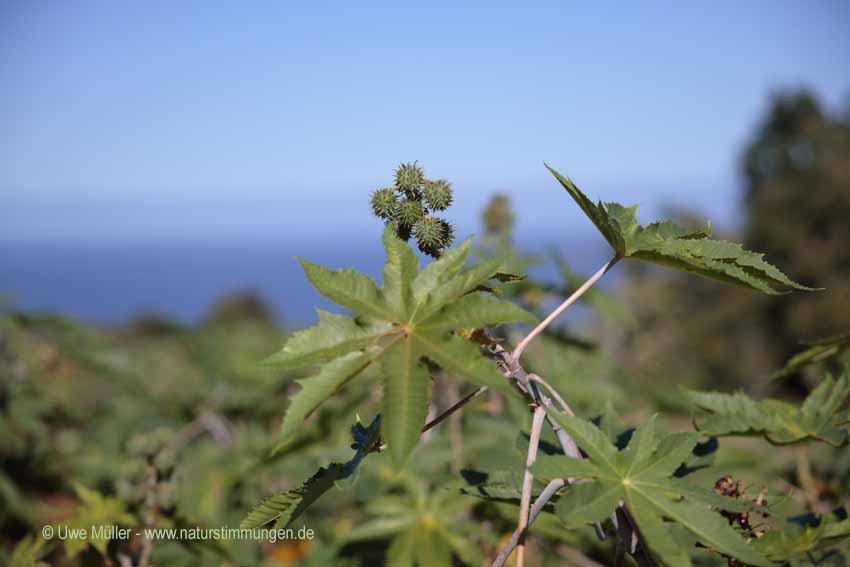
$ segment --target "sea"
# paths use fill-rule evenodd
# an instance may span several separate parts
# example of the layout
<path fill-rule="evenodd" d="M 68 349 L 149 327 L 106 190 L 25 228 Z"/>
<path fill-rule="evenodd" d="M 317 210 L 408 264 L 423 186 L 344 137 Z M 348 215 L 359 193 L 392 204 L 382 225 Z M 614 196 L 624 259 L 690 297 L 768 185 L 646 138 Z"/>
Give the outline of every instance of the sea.
<path fill-rule="evenodd" d="M 121 326 L 140 316 L 156 315 L 187 325 L 201 324 L 217 301 L 234 294 L 251 293 L 260 297 L 272 311 L 278 323 L 293 328 L 315 322 L 315 307 L 338 312 L 332 303 L 319 295 L 307 280 L 296 257 L 333 268 L 355 268 L 379 279 L 385 254 L 379 240 L 372 235 L 354 235 L 349 237 L 267 240 L 252 238 L 222 240 L 158 242 L 134 240 L 0 242 L 0 302 L 6 310 L 61 314 L 81 321 L 109 326 Z M 518 243 L 520 248 L 544 256 L 556 248 L 576 270 L 590 273 L 608 259 L 608 250 L 596 235 L 581 235 L 569 238 L 559 234 L 522 235 Z M 529 269 L 532 274 L 543 279 L 556 280 L 558 275 L 549 263 Z"/>

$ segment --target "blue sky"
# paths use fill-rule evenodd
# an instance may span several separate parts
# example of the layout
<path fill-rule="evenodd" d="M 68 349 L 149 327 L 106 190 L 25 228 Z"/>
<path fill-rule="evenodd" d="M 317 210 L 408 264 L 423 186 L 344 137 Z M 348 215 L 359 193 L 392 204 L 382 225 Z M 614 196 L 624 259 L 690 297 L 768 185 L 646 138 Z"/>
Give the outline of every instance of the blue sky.
<path fill-rule="evenodd" d="M 649 216 L 664 204 L 684 205 L 703 211 L 720 225 L 734 223 L 739 187 L 736 159 L 771 95 L 781 88 L 812 87 L 831 109 L 847 104 L 850 86 L 850 4 L 836 1 L 575 3 L 571 2 L 338 2 L 54 2 L 3 1 L 0 10 L 0 239 L 169 239 L 307 236 L 373 228 L 365 202 L 367 191 L 389 183 L 392 169 L 400 161 L 419 160 L 431 175 L 454 181 L 458 202 L 450 214 L 465 232 L 476 229 L 478 210 L 494 190 L 510 191 L 519 210 L 522 230 L 581 225 L 580 215 L 543 169 L 544 160 L 574 178 L 594 197 L 645 204 Z"/>

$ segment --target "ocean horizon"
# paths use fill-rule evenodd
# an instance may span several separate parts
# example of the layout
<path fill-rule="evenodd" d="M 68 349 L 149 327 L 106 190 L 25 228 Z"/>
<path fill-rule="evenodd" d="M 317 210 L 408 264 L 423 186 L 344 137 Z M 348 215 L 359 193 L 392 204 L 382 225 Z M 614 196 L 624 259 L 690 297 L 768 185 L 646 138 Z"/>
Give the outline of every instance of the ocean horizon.
<path fill-rule="evenodd" d="M 222 240 L 155 242 L 140 240 L 112 241 L 40 241 L 0 242 L 0 291 L 5 309 L 30 313 L 52 313 L 107 326 L 121 326 L 141 316 L 157 315 L 182 324 L 195 325 L 202 323 L 216 303 L 229 296 L 246 293 L 255 294 L 270 308 L 277 322 L 288 327 L 302 327 L 315 321 L 315 307 L 333 311 L 339 309 L 315 291 L 305 277 L 296 257 L 301 257 L 333 269 L 353 267 L 372 276 L 379 282 L 384 259 L 383 249 L 376 235 L 354 234 L 348 237 L 277 239 L 250 238 Z M 543 256 L 551 248 L 557 248 L 576 270 L 587 272 L 595 270 L 608 256 L 602 240 L 593 234 L 582 234 L 568 238 L 554 235 L 519 237 L 518 247 Z M 543 278 L 554 278 L 555 271 L 545 264 L 534 269 L 532 273 Z"/>

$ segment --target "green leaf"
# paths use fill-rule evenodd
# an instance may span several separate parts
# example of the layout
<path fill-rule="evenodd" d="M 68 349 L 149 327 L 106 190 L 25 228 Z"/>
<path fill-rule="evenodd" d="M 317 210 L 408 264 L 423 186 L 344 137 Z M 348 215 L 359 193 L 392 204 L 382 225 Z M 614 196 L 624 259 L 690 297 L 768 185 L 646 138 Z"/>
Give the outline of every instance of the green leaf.
<path fill-rule="evenodd" d="M 387 551 L 386 560 L 387 567 L 408 567 L 413 565 L 414 548 L 416 540 L 414 531 L 405 531 L 393 540 Z"/>
<path fill-rule="evenodd" d="M 406 311 L 412 303 L 412 282 L 418 272 L 419 266 L 418 261 L 412 249 L 404 242 L 395 235 L 391 228 L 387 227 L 384 232 L 383 239 L 387 260 L 383 272 L 383 294 L 390 309 L 402 315 L 407 315 Z"/>
<path fill-rule="evenodd" d="M 691 565 L 684 545 L 671 538 L 661 519 L 667 518 L 689 531 L 702 545 L 754 565 L 771 565 L 770 561 L 743 540 L 741 536 L 729 526 L 728 520 L 709 507 L 734 510 L 764 509 L 754 504 L 740 502 L 714 494 L 711 490 L 691 485 L 673 475 L 697 445 L 697 434 L 678 433 L 659 439 L 654 416 L 634 431 L 627 446 L 618 452 L 614 442 L 619 436 L 611 416 L 606 420 L 612 430 L 607 434 L 592 424 L 577 417 L 550 412 L 587 455 L 592 468 L 566 457 L 540 457 L 542 474 L 581 473 L 593 479 L 569 487 L 557 504 L 559 516 L 569 525 L 602 521 L 614 511 L 621 500 L 625 501 L 652 553 L 667 566 Z M 556 463 L 559 459 L 564 463 L 560 472 Z"/>
<path fill-rule="evenodd" d="M 415 335 L 414 339 L 426 356 L 441 366 L 449 374 L 488 388 L 519 400 L 523 398 L 501 373 L 493 362 L 481 356 L 480 349 L 475 345 L 454 335 L 445 335 L 420 333 Z"/>
<path fill-rule="evenodd" d="M 94 532 L 90 527 L 105 525 L 116 525 L 135 526 L 135 518 L 127 512 L 123 503 L 115 498 L 104 496 L 98 492 L 77 484 L 75 490 L 81 502 L 75 511 L 73 517 L 66 522 L 69 530 L 86 529 L 86 538 L 69 538 L 64 541 L 66 553 L 69 558 L 73 558 L 90 546 L 105 556 L 107 546 L 110 540 Z"/>
<path fill-rule="evenodd" d="M 471 248 L 472 239 L 468 238 L 457 247 L 443 253 L 440 258 L 428 264 L 414 279 L 411 285 L 415 301 L 420 304 L 425 301 L 428 295 L 438 287 L 453 278 L 462 269 Z"/>
<path fill-rule="evenodd" d="M 603 432 L 593 424 L 575 416 L 569 416 L 556 411 L 550 411 L 550 413 L 558 422 L 573 438 L 582 450 L 586 453 L 593 464 L 597 466 L 601 474 L 609 471 L 615 478 L 620 476 L 617 463 L 617 449 Z"/>
<path fill-rule="evenodd" d="M 594 477 L 601 476 L 596 466 L 586 459 L 579 459 L 558 455 L 550 455 L 540 454 L 532 468 L 535 478 L 547 480 L 559 478 L 571 478 Z"/>
<path fill-rule="evenodd" d="M 334 486 L 336 482 L 350 477 L 377 441 L 379 432 L 380 416 L 376 416 L 368 427 L 364 427 L 358 422 L 352 428 L 353 447 L 356 454 L 346 463 L 332 463 L 326 468 L 320 468 L 317 472 L 298 487 L 270 497 L 259 504 L 243 519 L 240 525 L 241 529 L 252 529 L 261 527 L 274 521 L 279 528 L 285 528 L 315 501 Z"/>
<path fill-rule="evenodd" d="M 772 294 L 788 289 L 813 290 L 792 280 L 775 267 L 764 260 L 762 254 L 745 250 L 740 244 L 710 239 L 710 226 L 696 231 L 683 228 L 669 221 L 658 222 L 643 226 L 638 223 L 636 217 L 637 206 L 624 207 L 616 203 L 592 203 L 575 184 L 547 165 L 549 170 L 602 234 L 620 258 L 632 258 L 659 264 L 725 282 Z"/>
<path fill-rule="evenodd" d="M 322 295 L 354 313 L 370 318 L 381 320 L 391 320 L 396 318 L 399 312 L 393 312 L 382 296 L 374 281 L 367 276 L 352 269 L 348 269 L 332 271 L 303 259 L 299 259 L 310 282 Z"/>
<path fill-rule="evenodd" d="M 385 425 L 383 429 L 394 465 L 398 468 L 402 467 L 418 441 L 427 415 L 431 388 L 430 377 L 427 369 L 420 360 L 420 356 L 411 341 L 400 340 L 387 349 L 382 359 L 384 378 L 384 404 L 382 413 Z"/>
<path fill-rule="evenodd" d="M 374 344 L 394 327 L 388 322 L 372 322 L 365 324 L 360 324 L 351 318 L 317 309 L 319 324 L 295 333 L 288 340 L 282 350 L 264 360 L 265 365 L 283 369 L 294 369 L 327 361 Z"/>
<path fill-rule="evenodd" d="M 556 512 L 560 519 L 569 527 L 577 527 L 584 524 L 590 524 L 604 521 L 618 505 L 625 496 L 623 485 L 614 483 L 591 482 L 570 485 L 566 491 L 561 497 L 556 507 Z"/>
<path fill-rule="evenodd" d="M 419 565 L 425 566 L 444 567 L 452 567 L 451 558 L 451 549 L 447 542 L 434 530 L 427 525 L 419 527 L 416 533 L 416 543 L 414 546 L 414 553 Z"/>
<path fill-rule="evenodd" d="M 636 524 L 641 535 L 648 545 L 649 551 L 665 565 L 672 567 L 688 567 L 692 565 L 690 558 L 683 547 L 676 542 L 671 535 L 669 528 L 665 527 L 662 519 L 649 501 L 640 492 L 629 491 L 626 502 L 630 513 Z"/>
<path fill-rule="evenodd" d="M 348 381 L 374 363 L 379 363 L 383 380 L 383 403 L 389 448 L 396 466 L 401 467 L 415 444 L 424 418 L 431 389 L 430 374 L 419 360 L 423 355 L 440 365 L 450 374 L 519 398 L 492 359 L 486 358 L 478 347 L 455 334 L 462 330 L 517 321 L 534 321 L 530 314 L 512 304 L 482 295 L 478 290 L 482 284 L 496 277 L 504 259 L 500 258 L 468 269 L 462 268 L 472 242 L 468 240 L 455 249 L 446 251 L 419 273 L 417 259 L 409 245 L 387 230 L 382 237 L 387 257 L 383 272 L 384 282 L 380 290 L 371 278 L 350 269 L 335 271 L 302 260 L 306 275 L 319 292 L 351 312 L 352 318 L 319 311 L 319 324 L 291 336 L 281 351 L 268 358 L 265 363 L 285 370 L 319 364 L 318 374 L 298 382 L 302 387 L 291 401 L 281 433 L 280 447 L 292 442 L 301 422 Z"/>
<path fill-rule="evenodd" d="M 372 356 L 366 352 L 353 352 L 345 355 L 323 365 L 319 373 L 313 376 L 296 381 L 302 387 L 292 398 L 284 418 L 275 452 L 284 448 L 292 442 L 303 421 L 326 399 L 337 391 L 371 362 Z"/>
<path fill-rule="evenodd" d="M 683 432 L 672 434 L 662 439 L 659 443 L 654 453 L 647 458 L 633 471 L 634 476 L 656 477 L 660 475 L 671 476 L 688 458 L 699 441 L 699 435 L 694 433 Z"/>
<path fill-rule="evenodd" d="M 850 332 L 846 332 L 819 340 L 802 342 L 810 348 L 808 348 L 796 354 L 786 363 L 784 367 L 770 376 L 770 380 L 774 380 L 786 377 L 792 375 L 800 369 L 808 365 L 824 362 L 835 358 L 848 349 L 850 349 Z"/>
<path fill-rule="evenodd" d="M 837 447 L 845 446 L 850 438 L 846 425 L 850 420 L 850 412 L 839 410 L 850 396 L 850 380 L 846 371 L 837 381 L 829 375 L 813 390 L 800 408 L 784 402 L 770 399 L 755 401 L 740 392 L 733 395 L 685 390 L 686 396 L 695 407 L 709 413 L 708 417 L 698 423 L 699 430 L 709 435 L 749 434 L 763 435 L 772 443 L 785 444 L 812 439 L 818 439 Z"/>
<path fill-rule="evenodd" d="M 689 483 L 679 479 L 671 479 L 663 486 L 657 488 L 666 490 L 672 488 L 674 493 L 678 495 L 684 496 L 690 500 L 706 504 L 715 508 L 733 512 L 737 512 L 741 513 L 754 511 L 762 513 L 766 513 L 769 511 L 767 507 L 750 500 L 734 498 L 719 494 L 711 489 Z"/>
<path fill-rule="evenodd" d="M 746 543 L 723 516 L 711 512 L 705 507 L 685 501 L 675 501 L 656 491 L 643 489 L 639 484 L 634 490 L 642 496 L 654 506 L 659 513 L 683 526 L 696 536 L 701 542 L 716 551 L 739 559 L 748 564 L 770 567 L 773 563 Z M 638 508 L 639 501 L 630 506 L 630 510 Z M 630 495 L 629 503 L 634 502 Z"/>
<path fill-rule="evenodd" d="M 598 419 L 598 426 L 613 445 L 618 446 L 620 440 L 626 433 L 630 431 L 616 411 L 613 404 L 610 400 L 606 400 L 603 412 Z"/>
<path fill-rule="evenodd" d="M 594 224 L 615 251 L 621 250 L 625 248 L 625 244 L 622 237 L 617 229 L 612 224 L 605 206 L 600 201 L 596 204 L 586 197 L 572 181 L 562 175 L 547 164 L 544 164 L 579 206 L 585 214 Z"/>
<path fill-rule="evenodd" d="M 656 426 L 657 414 L 654 414 L 648 421 L 636 428 L 625 450 L 621 452 L 618 456 L 623 463 L 624 475 L 628 477 L 637 473 L 637 467 L 644 468 L 643 464 L 651 457 L 656 450 L 658 443 L 656 436 Z"/>
<path fill-rule="evenodd" d="M 773 561 L 789 562 L 797 558 L 810 557 L 813 552 L 850 539 L 850 520 L 843 514 L 834 513 L 818 517 L 813 515 L 791 518 L 779 529 L 770 530 L 754 542 L 754 546 Z"/>
<path fill-rule="evenodd" d="M 41 560 L 48 550 L 44 547 L 48 540 L 31 536 L 26 536 L 16 544 L 9 559 L 8 567 L 49 567 L 49 564 Z"/>
<path fill-rule="evenodd" d="M 460 487 L 461 494 L 482 498 L 486 500 L 511 501 L 519 502 L 521 495 L 521 490 L 524 472 L 517 470 L 502 470 L 484 474 L 476 471 L 466 471 L 476 473 L 470 476 L 464 475 L 469 486 Z"/>
<path fill-rule="evenodd" d="M 413 317 L 413 321 L 420 324 L 439 314 L 440 309 L 452 302 L 458 300 L 467 294 L 475 291 L 480 286 L 491 279 L 499 270 L 506 260 L 507 256 L 500 256 L 458 274 L 433 290 L 415 313 L 417 316 Z M 467 327 L 472 325 L 463 325 Z"/>
<path fill-rule="evenodd" d="M 537 318 L 518 306 L 508 301 L 500 300 L 484 294 L 470 294 L 462 297 L 444 308 L 430 321 L 419 326 L 420 330 L 430 332 L 448 331 L 456 329 L 461 325 L 468 327 L 491 327 L 511 322 L 520 321 L 533 324 L 537 322 Z"/>

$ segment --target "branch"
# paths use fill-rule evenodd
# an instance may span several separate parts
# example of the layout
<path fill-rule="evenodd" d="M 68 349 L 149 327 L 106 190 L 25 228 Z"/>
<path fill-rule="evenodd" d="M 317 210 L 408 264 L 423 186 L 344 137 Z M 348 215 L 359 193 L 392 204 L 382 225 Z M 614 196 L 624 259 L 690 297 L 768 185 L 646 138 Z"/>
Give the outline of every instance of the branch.
<path fill-rule="evenodd" d="M 561 410 L 566 414 L 570 416 L 575 416 L 575 414 L 571 408 L 555 389 L 547 382 L 537 375 L 532 373 L 527 375 L 529 379 L 542 385 L 548 392 L 558 403 L 561 407 Z"/>
<path fill-rule="evenodd" d="M 425 424 L 420 433 L 424 433 L 426 432 L 440 423 L 464 406 L 476 398 L 487 390 L 487 386 L 481 386 L 451 406 L 441 414 Z"/>
<path fill-rule="evenodd" d="M 511 361 L 513 366 L 517 365 L 522 354 L 530 342 L 544 330 L 549 324 L 578 299 L 597 281 L 620 260 L 620 256 L 616 255 L 610 260 L 586 281 L 539 324 L 519 343 L 513 353 Z"/>
<path fill-rule="evenodd" d="M 553 408 L 551 399 L 544 395 L 537 386 L 541 385 L 557 397 L 565 413 L 574 415 L 572 409 L 553 387 L 540 377 L 526 372 L 518 363 L 514 363 L 508 353 L 500 346 L 496 345 L 490 349 L 491 356 L 497 360 L 506 377 L 515 379 L 521 390 L 539 405 L 548 410 L 558 411 Z M 611 515 L 611 519 L 625 550 L 633 557 L 640 567 L 659 567 L 657 563 L 648 552 L 626 506 L 621 504 Z M 564 454 L 579 459 L 584 458 L 575 442 L 546 410 L 546 419 L 561 444 Z M 519 533 L 515 531 L 516 541 L 512 538 L 500 554 L 502 565 L 519 540 Z M 539 509 L 543 507 L 558 489 L 568 484 L 583 481 L 580 479 L 558 479 L 549 484 L 560 482 L 558 488 L 541 503 Z M 600 541 L 607 539 L 600 523 L 594 525 Z M 532 524 L 536 516 L 533 507 L 527 526 Z M 547 492 L 543 491 L 541 498 Z"/>
<path fill-rule="evenodd" d="M 565 479 L 554 479 L 548 483 L 533 504 L 531 508 L 528 520 L 528 525 L 530 525 L 542 511 L 545 506 L 558 491 L 566 485 Z M 510 539 L 493 562 L 491 567 L 502 567 L 518 544 L 521 536 L 525 530 L 521 532 L 518 528 L 512 535 Z"/>
<path fill-rule="evenodd" d="M 530 469 L 536 461 L 537 452 L 544 418 L 546 414 L 545 410 L 542 406 L 538 405 L 534 411 L 523 481 L 520 503 L 520 510 L 517 531 L 521 534 L 518 541 L 516 567 L 524 567 L 525 535 L 528 524 L 529 516 L 529 510 L 533 480 L 533 474 Z"/>

